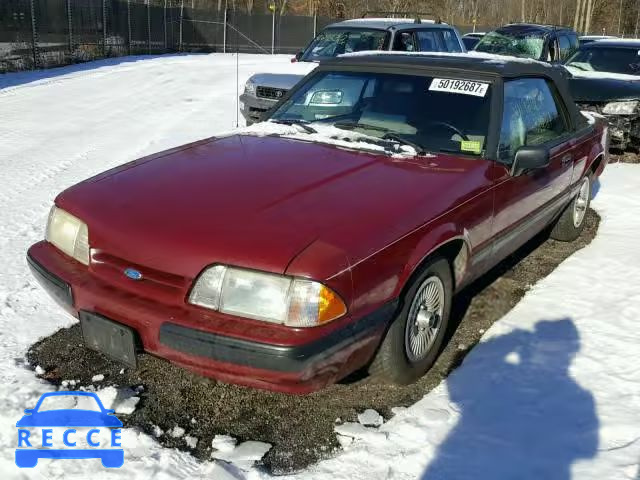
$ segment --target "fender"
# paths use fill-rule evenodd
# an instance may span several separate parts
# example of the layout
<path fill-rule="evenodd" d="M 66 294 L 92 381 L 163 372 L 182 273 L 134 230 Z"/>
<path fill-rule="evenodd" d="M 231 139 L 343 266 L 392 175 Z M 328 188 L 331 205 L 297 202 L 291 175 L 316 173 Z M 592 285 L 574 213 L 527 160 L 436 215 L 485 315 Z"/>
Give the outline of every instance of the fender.
<path fill-rule="evenodd" d="M 455 243 L 462 242 L 462 246 L 455 254 L 454 258 L 448 258 L 451 262 L 453 280 L 455 287 L 463 283 L 464 279 L 469 268 L 470 252 L 471 253 L 469 236 L 467 230 L 451 223 L 447 223 L 442 225 L 438 228 L 430 230 L 420 241 L 408 259 L 400 279 L 397 295 L 405 287 L 411 278 L 420 268 L 427 259 L 435 254 L 439 251 L 444 251 L 447 246 Z"/>

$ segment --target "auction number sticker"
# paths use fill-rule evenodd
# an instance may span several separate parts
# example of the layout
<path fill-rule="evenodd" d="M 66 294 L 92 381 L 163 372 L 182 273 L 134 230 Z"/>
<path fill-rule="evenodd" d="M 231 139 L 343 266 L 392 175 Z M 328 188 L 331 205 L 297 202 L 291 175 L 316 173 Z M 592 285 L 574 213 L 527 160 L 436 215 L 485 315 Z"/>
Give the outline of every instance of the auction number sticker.
<path fill-rule="evenodd" d="M 429 88 L 430 91 L 436 91 L 470 95 L 481 97 L 485 97 L 489 87 L 489 83 L 475 81 L 452 79 L 433 78 Z"/>

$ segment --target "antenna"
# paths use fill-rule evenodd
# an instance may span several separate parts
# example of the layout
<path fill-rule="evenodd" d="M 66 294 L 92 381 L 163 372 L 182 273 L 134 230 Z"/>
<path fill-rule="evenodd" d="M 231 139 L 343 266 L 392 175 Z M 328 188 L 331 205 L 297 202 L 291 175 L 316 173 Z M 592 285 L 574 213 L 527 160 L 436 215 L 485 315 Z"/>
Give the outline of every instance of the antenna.
<path fill-rule="evenodd" d="M 238 101 L 239 103 L 239 36 L 237 28 L 236 30 L 236 76 L 236 123 L 235 127 L 239 129 L 239 106 Z M 234 18 L 235 16 L 235 9 L 234 11 Z"/>

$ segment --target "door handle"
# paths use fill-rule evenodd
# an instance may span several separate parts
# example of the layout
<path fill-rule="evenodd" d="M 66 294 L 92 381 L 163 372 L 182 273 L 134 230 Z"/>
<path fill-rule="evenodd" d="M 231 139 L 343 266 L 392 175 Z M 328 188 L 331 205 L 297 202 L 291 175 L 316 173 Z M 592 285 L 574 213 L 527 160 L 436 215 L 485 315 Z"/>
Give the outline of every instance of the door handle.
<path fill-rule="evenodd" d="M 565 154 L 561 159 L 561 163 L 562 165 L 566 165 L 572 162 L 573 158 L 574 157 L 570 154 Z"/>

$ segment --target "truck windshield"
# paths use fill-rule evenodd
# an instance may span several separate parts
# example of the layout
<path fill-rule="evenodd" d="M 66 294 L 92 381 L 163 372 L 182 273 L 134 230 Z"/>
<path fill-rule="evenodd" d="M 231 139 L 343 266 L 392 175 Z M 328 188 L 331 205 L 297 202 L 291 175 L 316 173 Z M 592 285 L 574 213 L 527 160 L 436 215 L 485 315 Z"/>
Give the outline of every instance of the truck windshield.
<path fill-rule="evenodd" d="M 540 59 L 542 56 L 544 44 L 544 38 L 543 34 L 533 34 L 530 32 L 525 33 L 511 32 L 505 33 L 491 32 L 484 36 L 475 47 L 476 51 L 527 58 Z"/>
<path fill-rule="evenodd" d="M 368 29 L 333 29 L 327 29 L 318 34 L 303 54 L 301 60 L 311 62 L 333 57 L 346 53 L 369 50 L 382 50 L 387 48 L 389 34 L 387 31 Z"/>
<path fill-rule="evenodd" d="M 477 156 L 482 155 L 485 150 L 490 114 L 491 83 L 477 79 L 368 72 L 340 72 L 324 71 L 316 74 L 286 101 L 275 110 L 270 119 L 275 122 L 303 124 L 307 129 L 322 131 L 325 125 L 370 136 L 382 140 L 390 140 L 412 146 L 419 152 L 450 152 Z"/>
<path fill-rule="evenodd" d="M 634 48 L 613 48 L 598 47 L 596 48 L 585 48 L 578 51 L 571 57 L 567 61 L 565 65 L 585 71 L 599 71 L 623 74 L 640 75 L 640 49 Z"/>

